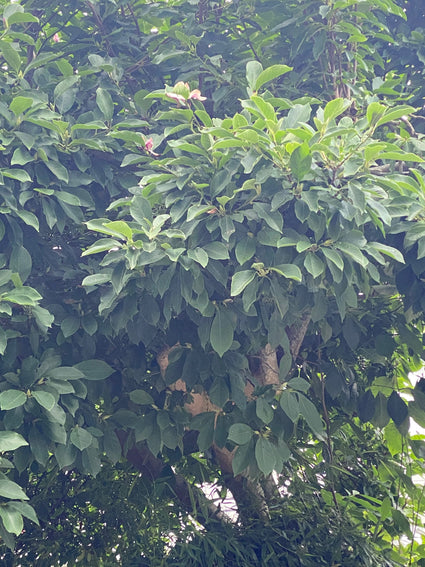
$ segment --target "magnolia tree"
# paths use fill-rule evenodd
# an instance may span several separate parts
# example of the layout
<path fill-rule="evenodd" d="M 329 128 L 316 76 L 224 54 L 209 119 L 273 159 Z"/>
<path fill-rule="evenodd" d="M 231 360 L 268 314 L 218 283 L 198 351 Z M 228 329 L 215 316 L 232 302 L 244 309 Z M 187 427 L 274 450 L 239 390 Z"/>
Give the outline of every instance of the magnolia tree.
<path fill-rule="evenodd" d="M 0 527 L 4 565 L 182 565 L 350 565 L 425 565 L 425 548 L 419 536 L 425 502 L 412 477 L 423 473 L 425 442 L 410 426 L 425 426 L 425 386 L 409 375 L 422 370 L 425 296 L 425 215 L 423 79 L 423 13 L 419 2 L 299 2 L 218 3 L 74 2 L 58 7 L 49 1 L 12 3 L 3 7 L 1 99 L 1 142 L 0 397 L 1 423 Z"/>

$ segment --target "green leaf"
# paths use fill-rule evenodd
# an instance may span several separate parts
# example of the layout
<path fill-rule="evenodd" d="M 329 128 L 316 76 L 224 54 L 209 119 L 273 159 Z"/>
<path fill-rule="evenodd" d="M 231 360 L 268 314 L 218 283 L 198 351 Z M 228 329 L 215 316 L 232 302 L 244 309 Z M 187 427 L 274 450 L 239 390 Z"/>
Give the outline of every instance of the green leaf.
<path fill-rule="evenodd" d="M 91 433 L 85 429 L 77 426 L 72 429 L 70 436 L 71 443 L 81 451 L 87 448 L 91 445 L 93 441 L 93 437 Z"/>
<path fill-rule="evenodd" d="M 188 254 L 187 252 L 188 257 L 194 260 L 200 264 L 204 269 L 207 265 L 209 260 L 208 254 L 201 248 L 198 247 L 192 250 L 188 250 Z"/>
<path fill-rule="evenodd" d="M 207 253 L 208 257 L 214 260 L 225 260 L 229 259 L 229 252 L 228 248 L 224 243 L 220 242 L 211 242 L 203 246 L 204 251 Z"/>
<path fill-rule="evenodd" d="M 270 205 L 263 203 L 258 202 L 254 202 L 253 207 L 257 213 L 260 220 L 264 221 L 270 228 L 279 233 L 278 238 L 280 238 L 283 224 L 283 219 L 281 215 L 278 211 L 271 211 Z"/>
<path fill-rule="evenodd" d="M 71 127 L 71 131 L 78 130 L 89 130 L 106 129 L 106 127 L 104 123 L 100 121 L 93 121 L 86 123 L 76 124 Z"/>
<path fill-rule="evenodd" d="M 304 143 L 297 147 L 291 154 L 289 163 L 292 173 L 299 183 L 311 170 L 312 162 L 312 156 L 308 145 L 305 141 Z"/>
<path fill-rule="evenodd" d="M 105 273 L 99 273 L 87 276 L 84 278 L 81 285 L 86 286 L 90 286 L 101 285 L 108 282 L 108 284 L 111 280 L 111 274 L 112 273 L 109 272 Z"/>
<path fill-rule="evenodd" d="M 79 75 L 72 75 L 67 77 L 61 81 L 57 84 L 54 90 L 54 98 L 56 99 L 62 95 L 68 90 L 76 83 L 80 80 L 80 79 Z"/>
<path fill-rule="evenodd" d="M 45 163 L 45 164 L 52 173 L 60 180 L 66 182 L 64 183 L 68 183 L 69 179 L 69 175 L 67 169 L 60 163 L 56 161 L 50 160 L 46 162 Z"/>
<path fill-rule="evenodd" d="M 344 270 L 344 262 L 340 254 L 335 250 L 330 248 L 324 247 L 322 247 L 321 250 L 324 255 L 326 259 L 333 263 L 341 272 Z"/>
<path fill-rule="evenodd" d="M 2 520 L 5 530 L 18 536 L 22 532 L 23 528 L 23 521 L 22 514 L 6 503 L 0 507 L 0 516 Z"/>
<path fill-rule="evenodd" d="M 0 408 L 3 410 L 10 410 L 21 406 L 25 403 L 27 399 L 27 395 L 23 392 L 19 390 L 10 389 L 4 391 L 0 393 Z"/>
<path fill-rule="evenodd" d="M 133 232 L 129 225 L 123 221 L 112 221 L 104 224 L 105 229 L 109 229 L 111 234 L 113 235 L 117 234 L 123 237 L 128 240 L 132 240 Z"/>
<path fill-rule="evenodd" d="M 57 191 L 55 192 L 55 196 L 61 201 L 70 205 L 75 206 L 79 206 L 83 205 L 78 195 L 70 193 L 66 191 L 60 190 L 62 191 Z"/>
<path fill-rule="evenodd" d="M 26 110 L 31 107 L 33 103 L 33 99 L 28 97 L 21 96 L 17 96 L 11 102 L 9 107 L 11 111 L 16 115 L 14 116 L 18 116 L 21 114 Z"/>
<path fill-rule="evenodd" d="M 20 447 L 29 445 L 26 440 L 18 433 L 11 431 L 0 431 L 0 452 L 12 451 Z"/>
<path fill-rule="evenodd" d="M 61 330 L 65 338 L 67 338 L 73 335 L 79 330 L 80 326 L 80 321 L 79 317 L 73 316 L 68 316 L 62 321 L 61 326 Z"/>
<path fill-rule="evenodd" d="M 0 479 L 0 496 L 10 499 L 25 500 L 29 500 L 28 496 L 25 493 L 19 485 L 7 479 Z"/>
<path fill-rule="evenodd" d="M 105 120 L 109 121 L 112 119 L 114 112 L 114 106 L 112 98 L 109 92 L 103 88 L 99 87 L 96 91 L 96 103 L 103 115 Z"/>
<path fill-rule="evenodd" d="M 404 106 L 388 109 L 382 117 L 378 121 L 376 125 L 380 126 L 384 124 L 398 119 L 404 116 L 411 114 L 415 112 L 415 108 L 411 106 L 403 105 Z"/>
<path fill-rule="evenodd" d="M 202 214 L 207 212 L 211 210 L 212 209 L 211 205 L 193 205 L 188 209 L 187 214 L 187 220 L 188 222 L 194 219 Z"/>
<path fill-rule="evenodd" d="M 226 403 L 229 399 L 229 394 L 230 396 L 227 380 L 221 376 L 217 376 L 214 380 L 209 390 L 209 395 L 212 402 L 217 406 L 223 408 Z"/>
<path fill-rule="evenodd" d="M 345 110 L 351 106 L 352 102 L 351 100 L 347 100 L 342 98 L 338 98 L 332 100 L 328 102 L 324 110 L 324 122 L 328 122 L 332 120 L 342 114 Z"/>
<path fill-rule="evenodd" d="M 254 91 L 258 91 L 265 83 L 270 81 L 292 70 L 293 68 L 286 65 L 275 64 L 267 68 L 259 74 L 255 81 L 253 89 Z"/>
<path fill-rule="evenodd" d="M 358 325 L 356 325 L 352 318 L 346 318 L 343 325 L 343 335 L 346 342 L 349 347 L 354 351 L 356 350 L 359 344 L 361 336 Z"/>
<path fill-rule="evenodd" d="M 93 476 L 97 476 L 101 469 L 101 464 L 99 452 L 96 448 L 90 448 L 92 447 L 82 450 L 81 461 L 84 474 L 89 474 Z"/>
<path fill-rule="evenodd" d="M 277 123 L 276 115 L 275 111 L 272 105 L 259 96 L 253 95 L 250 100 L 254 101 L 262 116 L 267 119 L 274 123 Z M 238 133 L 238 137 L 242 138 L 248 142 L 252 144 L 257 143 L 258 139 L 258 135 L 255 131 L 251 131 L 247 130 L 249 131 Z"/>
<path fill-rule="evenodd" d="M 1 53 L 9 66 L 16 72 L 20 71 L 21 63 L 21 58 L 18 52 L 14 48 L 11 43 L 4 40 L 0 40 L 0 49 Z"/>
<path fill-rule="evenodd" d="M 293 389 L 306 393 L 308 392 L 311 386 L 309 382 L 299 376 L 292 379 L 288 382 L 288 386 Z"/>
<path fill-rule="evenodd" d="M 16 510 L 23 516 L 29 519 L 38 525 L 39 525 L 38 519 L 35 512 L 34 508 L 25 502 L 19 501 L 14 501 L 12 502 L 8 502 L 8 506 Z"/>
<path fill-rule="evenodd" d="M 34 157 L 24 148 L 18 147 L 14 152 L 11 159 L 10 164 L 13 165 L 24 165 L 32 161 L 34 161 Z"/>
<path fill-rule="evenodd" d="M 106 252 L 114 248 L 121 248 L 122 243 L 117 240 L 110 238 L 104 238 L 91 245 L 89 248 L 82 252 L 81 256 L 86 256 L 103 252 Z"/>
<path fill-rule="evenodd" d="M 384 429 L 384 437 L 389 450 L 392 456 L 397 454 L 402 453 L 404 446 L 405 440 L 398 430 L 394 422 L 390 422 Z"/>
<path fill-rule="evenodd" d="M 370 390 L 369 390 L 359 398 L 358 403 L 358 415 L 360 419 L 363 423 L 370 421 L 373 417 L 375 413 L 376 407 L 376 400 Z"/>
<path fill-rule="evenodd" d="M 304 265 L 307 271 L 315 278 L 321 275 L 325 270 L 325 265 L 315 253 L 308 252 L 304 260 Z"/>
<path fill-rule="evenodd" d="M 324 433 L 322 421 L 319 413 L 314 404 L 307 398 L 303 395 L 299 393 L 299 405 L 300 413 L 303 417 L 314 434 L 319 437 L 323 437 Z"/>
<path fill-rule="evenodd" d="M 227 215 L 219 218 L 219 225 L 223 239 L 228 243 L 231 236 L 235 231 L 235 227 L 232 218 Z"/>
<path fill-rule="evenodd" d="M 40 21 L 39 20 L 38 18 L 32 14 L 28 12 L 14 12 L 8 19 L 7 21 L 9 25 L 10 26 L 17 23 L 25 23 L 32 22 L 36 23 Z"/>
<path fill-rule="evenodd" d="M 424 159 L 417 155 L 413 153 L 400 151 L 389 151 L 380 153 L 379 158 L 384 159 L 402 161 L 424 162 Z"/>
<path fill-rule="evenodd" d="M 22 246 L 13 246 L 11 254 L 9 264 L 9 268 L 14 272 L 19 274 L 22 283 L 24 283 L 30 275 L 32 267 L 32 258 L 27 249 Z"/>
<path fill-rule="evenodd" d="M 75 368 L 83 373 L 86 379 L 95 381 L 96 380 L 103 380 L 109 377 L 115 371 L 107 363 L 101 360 L 93 359 L 78 363 L 73 367 Z"/>
<path fill-rule="evenodd" d="M 231 424 L 233 425 L 229 428 L 228 439 L 232 441 L 238 445 L 244 445 L 250 441 L 253 435 L 253 431 L 249 425 L 242 423 Z"/>
<path fill-rule="evenodd" d="M 143 390 L 139 389 L 137 389 L 129 393 L 130 400 L 135 403 L 139 405 L 150 405 L 154 404 L 154 400 L 150 394 Z"/>
<path fill-rule="evenodd" d="M 397 426 L 401 425 L 408 415 L 408 406 L 400 396 L 398 392 L 393 391 L 387 403 L 387 407 L 388 413 L 391 418 Z"/>
<path fill-rule="evenodd" d="M 38 390 L 33 390 L 31 393 L 35 400 L 43 407 L 49 411 L 52 410 L 56 403 L 55 397 L 49 392 Z"/>
<path fill-rule="evenodd" d="M 256 242 L 254 238 L 246 237 L 238 242 L 235 249 L 235 255 L 238 262 L 241 266 L 246 262 L 251 259 L 254 255 L 256 250 Z"/>
<path fill-rule="evenodd" d="M 84 373 L 77 369 L 73 367 L 56 367 L 46 372 L 46 375 L 53 379 L 60 380 L 75 380 L 80 379 L 85 377 Z"/>
<path fill-rule="evenodd" d="M 256 60 L 251 60 L 246 65 L 246 77 L 247 83 L 251 90 L 254 91 L 256 90 L 256 83 L 258 79 L 263 71 L 263 67 L 261 63 Z"/>
<path fill-rule="evenodd" d="M 8 292 L 1 296 L 2 301 L 7 301 L 21 305 L 36 306 L 38 302 L 42 297 L 37 291 L 32 288 L 24 286 L 12 290 Z"/>
<path fill-rule="evenodd" d="M 256 401 L 256 414 L 258 418 L 266 424 L 268 424 L 273 420 L 274 414 L 273 408 L 270 405 L 265 399 L 260 397 Z"/>
<path fill-rule="evenodd" d="M 376 404 L 375 411 L 372 421 L 374 425 L 380 429 L 383 429 L 388 423 L 390 419 L 387 409 L 387 399 L 385 395 L 381 392 L 379 392 L 375 400 Z M 409 407 L 409 414 L 410 412 L 410 405 Z"/>
<path fill-rule="evenodd" d="M 223 307 L 218 307 L 211 326 L 210 335 L 210 342 L 213 349 L 222 357 L 224 353 L 228 351 L 232 345 L 233 342 L 234 326 L 233 320 L 227 308 Z"/>
<path fill-rule="evenodd" d="M 114 428 L 108 428 L 105 432 L 103 440 L 104 450 L 108 459 L 113 465 L 120 460 L 122 453 L 122 449 L 121 444 L 117 436 Z"/>
<path fill-rule="evenodd" d="M 378 102 L 373 102 L 368 106 L 367 111 L 367 117 L 368 123 L 372 125 L 376 125 L 380 119 L 385 113 L 387 109 L 385 106 Z"/>
<path fill-rule="evenodd" d="M 20 181 L 21 183 L 30 182 L 31 182 L 31 178 L 27 172 L 26 170 L 15 168 L 13 169 L 4 169 L 0 170 L 0 172 L 3 176 Z"/>
<path fill-rule="evenodd" d="M 302 281 L 302 275 L 301 271 L 297 265 L 291 264 L 281 264 L 277 266 L 271 267 L 270 266 L 270 270 L 275 272 L 284 277 L 290 279 L 300 282 Z"/>
<path fill-rule="evenodd" d="M 233 275 L 231 285 L 231 292 L 230 292 L 232 296 L 236 296 L 242 293 L 245 288 L 253 281 L 257 273 L 255 270 L 245 270 L 243 271 L 237 272 Z"/>
<path fill-rule="evenodd" d="M 39 230 L 39 221 L 36 215 L 33 213 L 29 211 L 22 209 L 20 209 L 16 211 L 17 216 L 21 218 L 24 222 L 24 223 L 33 228 L 38 232 Z"/>
<path fill-rule="evenodd" d="M 257 463 L 258 467 L 265 476 L 267 476 L 272 473 L 275 468 L 277 464 L 277 450 L 275 446 L 266 438 L 260 437 L 257 441 L 255 448 L 255 456 Z"/>
<path fill-rule="evenodd" d="M 58 445 L 55 450 L 55 457 L 60 469 L 71 466 L 74 463 L 78 453 L 76 447 L 71 444 L 67 445 Z"/>
<path fill-rule="evenodd" d="M 280 399 L 280 405 L 282 409 L 290 419 L 294 422 L 299 418 L 300 412 L 298 400 L 297 396 L 295 393 L 288 390 L 283 390 Z"/>
<path fill-rule="evenodd" d="M 349 243 L 345 242 L 336 242 L 335 245 L 339 250 L 352 258 L 359 264 L 363 267 L 367 266 L 368 262 L 367 258 L 363 255 L 359 247 Z"/>
<path fill-rule="evenodd" d="M 252 460 L 253 456 L 253 450 L 254 448 L 252 439 L 252 441 L 243 445 L 238 446 L 234 454 L 232 462 L 232 467 L 234 475 L 238 475 L 248 468 Z"/>

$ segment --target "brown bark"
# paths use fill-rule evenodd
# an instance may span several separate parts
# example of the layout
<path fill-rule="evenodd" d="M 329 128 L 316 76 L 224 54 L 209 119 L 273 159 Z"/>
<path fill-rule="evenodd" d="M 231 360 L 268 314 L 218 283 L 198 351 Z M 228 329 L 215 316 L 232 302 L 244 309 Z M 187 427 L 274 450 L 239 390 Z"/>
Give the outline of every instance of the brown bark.
<path fill-rule="evenodd" d="M 208 499 L 199 487 L 189 484 L 183 476 L 179 474 L 174 474 L 172 478 L 171 487 L 173 490 L 184 510 L 192 515 L 198 521 L 206 527 L 210 521 L 230 522 L 230 518 L 215 503 Z M 158 479 L 163 471 L 165 466 L 162 460 L 154 456 L 145 443 L 138 443 L 125 452 L 125 445 L 128 435 L 125 431 L 118 431 L 117 434 L 129 463 L 151 481 Z"/>
<path fill-rule="evenodd" d="M 242 474 L 234 476 L 232 465 L 234 452 L 213 443 L 213 453 L 222 473 L 225 484 L 232 493 L 237 504 L 241 522 L 246 523 L 255 520 L 265 521 L 269 520 L 268 499 L 271 495 L 276 496 L 276 487 L 271 476 L 266 480 L 263 487 L 259 482 L 253 481 Z M 260 385 L 279 385 L 279 369 L 276 349 L 272 348 L 270 344 L 266 344 L 256 358 L 256 363 L 255 377 Z M 292 358 L 296 360 L 312 316 L 306 311 L 296 323 L 287 328 Z M 185 409 L 193 416 L 206 412 L 215 412 L 217 416 L 222 410 L 211 402 L 207 392 L 190 392 L 190 400 L 185 405 Z M 173 347 L 165 346 L 157 356 L 157 361 L 163 376 L 168 366 L 168 356 Z M 183 478 L 176 492 L 182 502 L 188 495 L 189 487 L 184 487 Z M 179 379 L 169 387 L 173 390 L 188 393 L 185 382 Z M 254 386 L 248 381 L 245 390 L 247 397 L 251 399 Z"/>
<path fill-rule="evenodd" d="M 301 347 L 303 342 L 311 319 L 311 314 L 309 311 L 305 311 L 301 316 L 299 320 L 286 329 L 288 336 L 290 344 L 290 349 L 294 362 L 298 356 Z"/>
<path fill-rule="evenodd" d="M 279 383 L 279 371 L 276 351 L 268 342 L 261 350 L 259 354 L 259 366 L 255 376 L 261 385 L 275 385 Z"/>
<path fill-rule="evenodd" d="M 246 523 L 255 520 L 265 521 L 269 519 L 267 503 L 261 485 L 252 481 L 241 474 L 234 477 L 232 467 L 233 453 L 224 447 L 219 447 L 213 443 L 213 453 L 222 473 L 225 484 L 232 493 L 237 505 L 241 521 Z M 222 409 L 212 403 L 206 391 L 199 393 L 191 393 L 191 401 L 185 404 L 185 409 L 193 416 L 212 411 L 218 414 Z M 269 346 L 261 358 L 264 363 L 262 376 L 265 382 L 276 383 L 278 375 L 276 351 Z M 168 355 L 172 348 L 166 346 L 156 357 L 163 375 L 168 365 Z M 183 380 L 178 380 L 169 387 L 174 390 L 187 392 L 186 385 Z"/>

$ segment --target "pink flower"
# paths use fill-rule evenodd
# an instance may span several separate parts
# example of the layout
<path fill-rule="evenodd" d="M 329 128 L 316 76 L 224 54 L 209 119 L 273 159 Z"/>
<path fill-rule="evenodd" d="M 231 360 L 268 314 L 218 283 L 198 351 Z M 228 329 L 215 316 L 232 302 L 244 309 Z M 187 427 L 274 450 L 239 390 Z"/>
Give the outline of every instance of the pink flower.
<path fill-rule="evenodd" d="M 60 41 L 60 38 L 58 33 L 55 33 L 53 36 L 53 41 L 56 43 Z"/>
<path fill-rule="evenodd" d="M 191 91 L 188 98 L 191 99 L 202 101 L 206 100 L 207 97 L 201 96 L 201 93 L 199 89 L 195 89 Z"/>
<path fill-rule="evenodd" d="M 167 91 L 166 96 L 174 100 L 179 104 L 185 104 L 186 100 L 184 96 L 183 95 L 172 92 L 168 92 Z"/>
<path fill-rule="evenodd" d="M 145 150 L 152 156 L 157 157 L 161 154 L 156 153 L 153 151 L 153 147 L 154 143 L 152 137 L 149 137 L 145 142 Z"/>

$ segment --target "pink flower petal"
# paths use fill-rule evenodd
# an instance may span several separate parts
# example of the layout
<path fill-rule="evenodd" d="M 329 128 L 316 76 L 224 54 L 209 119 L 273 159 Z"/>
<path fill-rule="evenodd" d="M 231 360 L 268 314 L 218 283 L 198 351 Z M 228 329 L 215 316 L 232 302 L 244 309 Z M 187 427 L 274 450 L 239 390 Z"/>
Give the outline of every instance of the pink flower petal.
<path fill-rule="evenodd" d="M 201 96 L 201 93 L 199 89 L 194 89 L 189 95 L 188 99 L 193 99 L 201 101 L 203 101 L 207 99 L 207 97 Z"/>
<path fill-rule="evenodd" d="M 182 95 L 176 93 L 170 92 L 166 92 L 168 93 L 165 93 L 167 97 L 172 99 L 176 101 L 181 104 L 184 104 L 186 101 L 185 97 Z"/>

